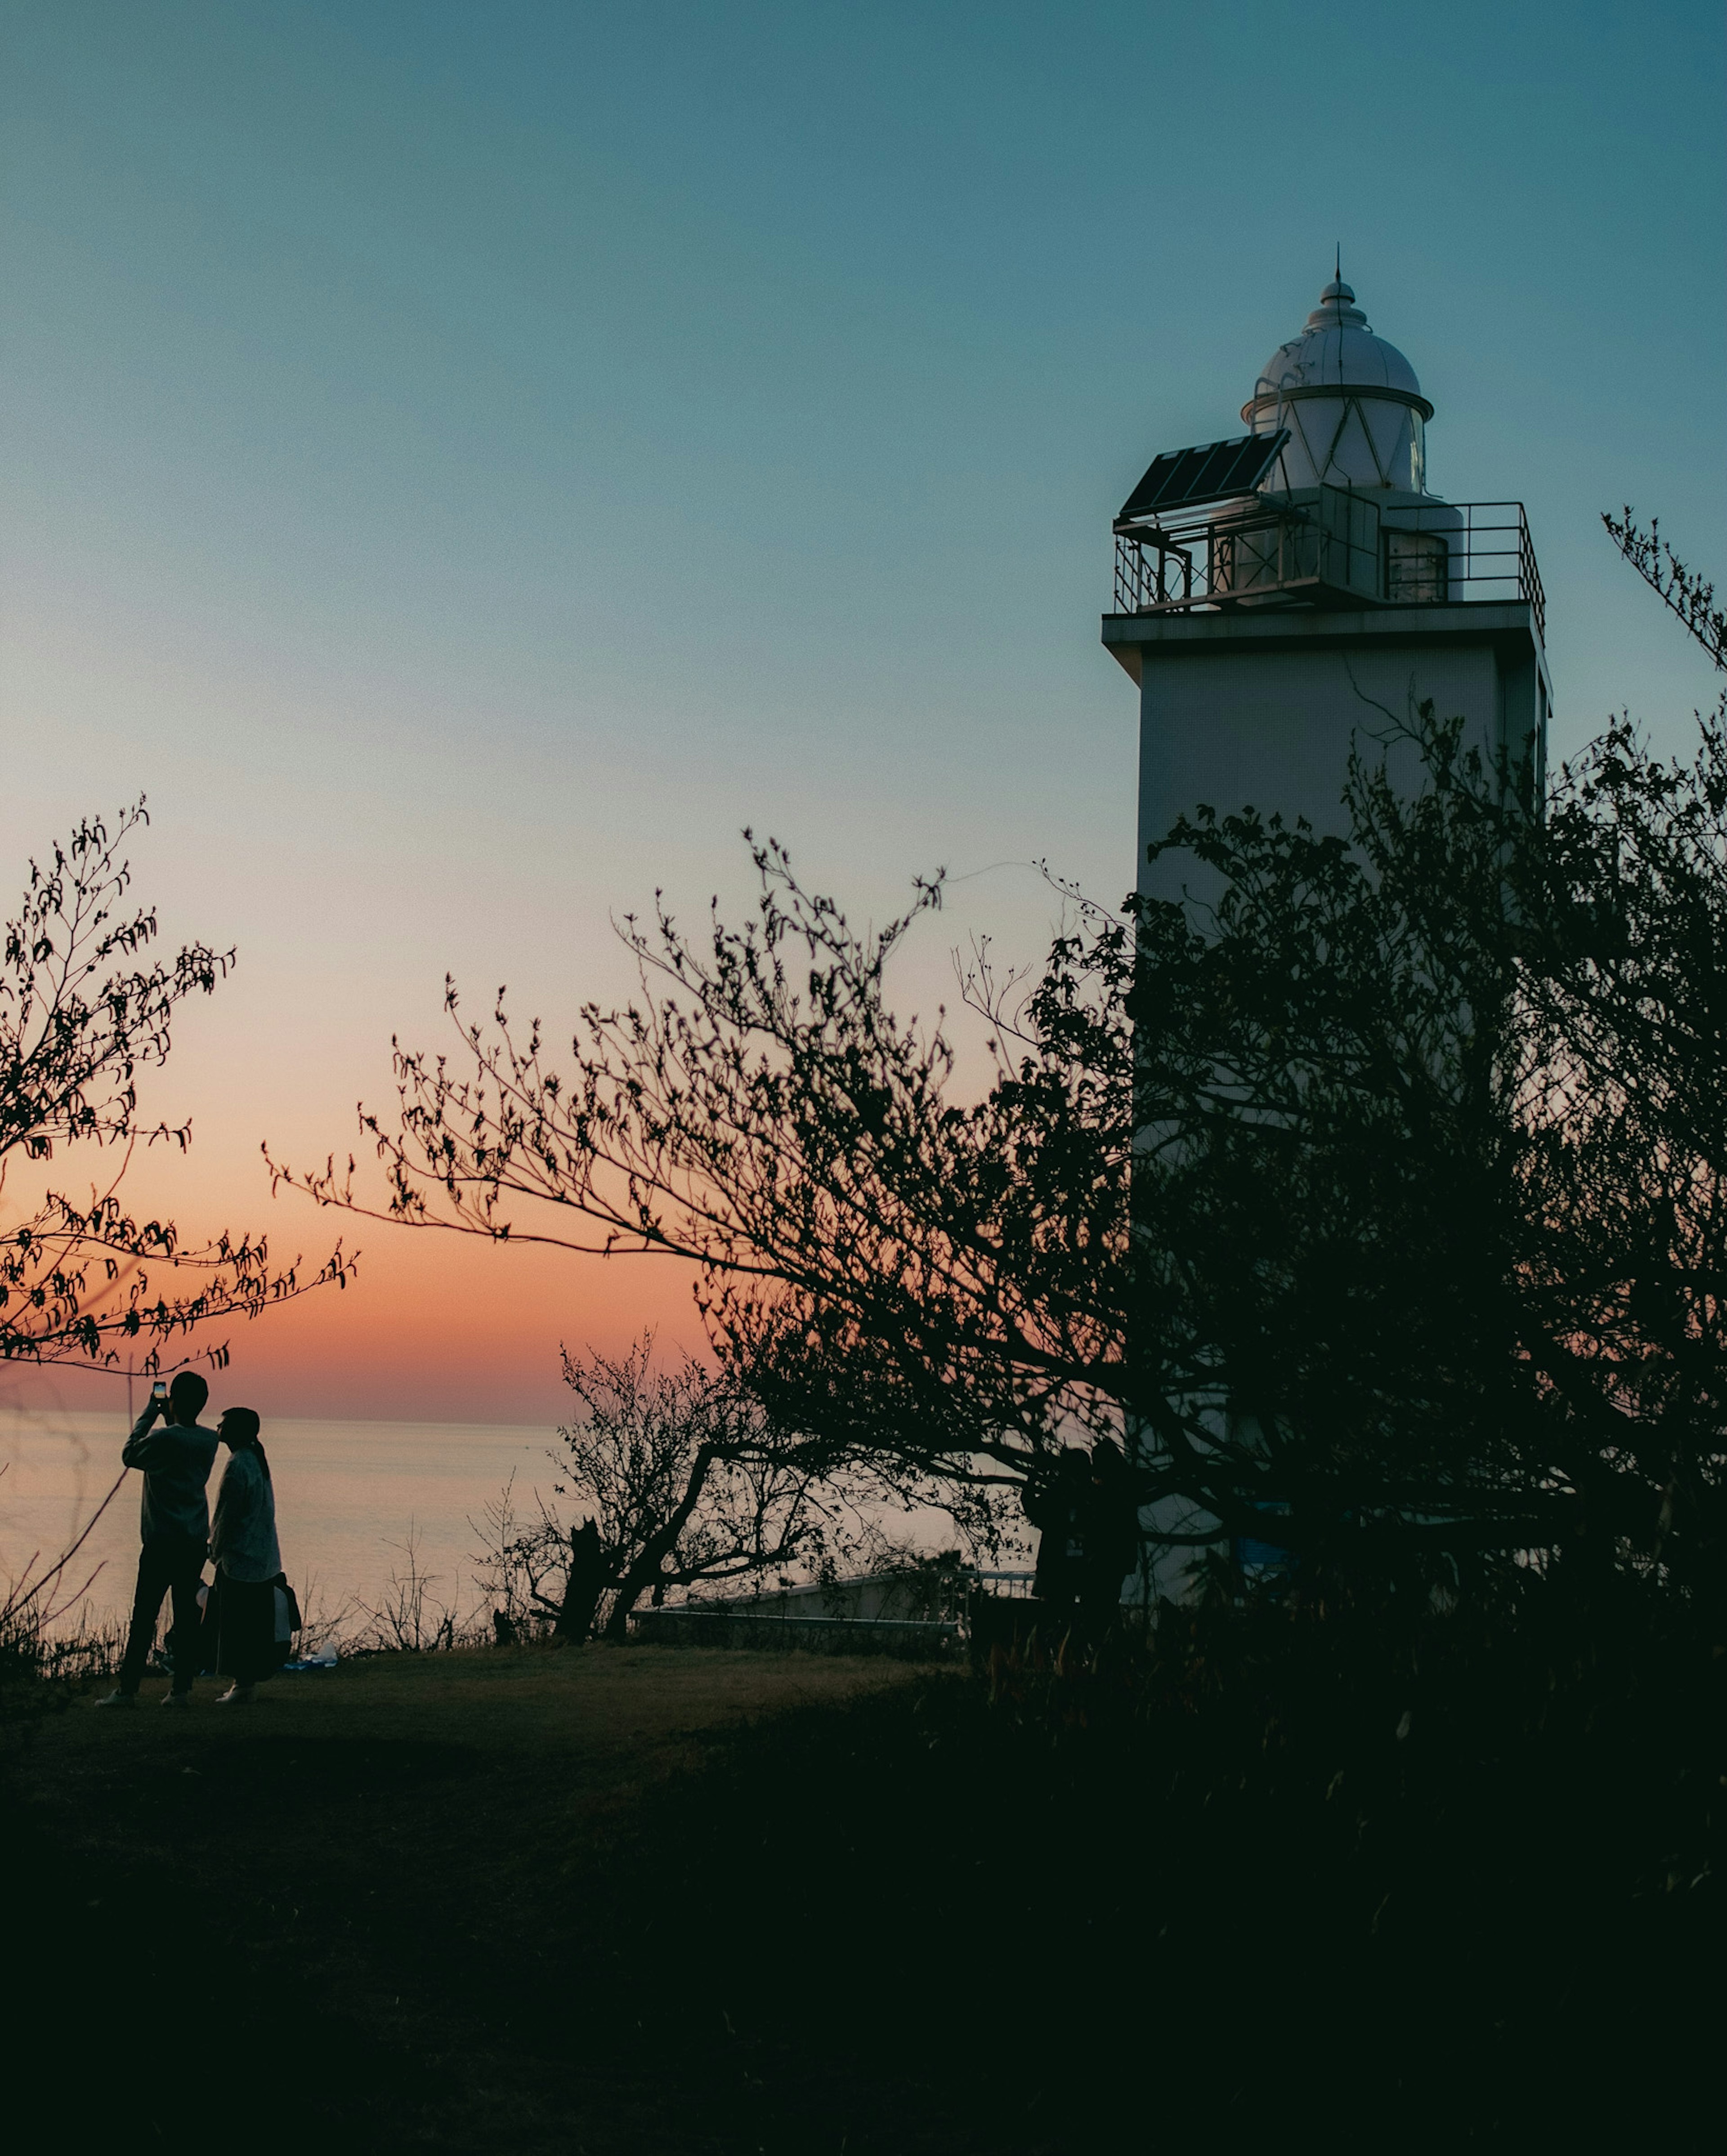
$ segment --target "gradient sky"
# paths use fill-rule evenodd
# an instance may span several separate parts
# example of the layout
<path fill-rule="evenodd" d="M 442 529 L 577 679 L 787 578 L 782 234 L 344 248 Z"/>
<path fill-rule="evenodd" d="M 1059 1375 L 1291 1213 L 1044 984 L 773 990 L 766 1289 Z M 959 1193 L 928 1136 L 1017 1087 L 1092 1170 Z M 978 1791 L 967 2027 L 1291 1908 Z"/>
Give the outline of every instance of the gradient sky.
<path fill-rule="evenodd" d="M 0 893 L 74 816 L 147 791 L 156 823 L 136 862 L 169 934 L 239 943 L 234 982 L 188 1020 L 153 1103 L 196 1119 L 191 1160 L 139 1179 L 188 1221 L 265 1226 L 280 1249 L 318 1249 L 331 1224 L 267 1190 L 259 1139 L 301 1158 L 349 1145 L 355 1097 L 388 1095 L 389 1035 L 435 1041 L 444 972 L 552 1024 L 627 984 L 607 918 L 666 888 L 686 911 L 748 890 L 738 828 L 777 832 L 815 882 L 877 918 L 938 864 L 966 880 L 907 968 L 907 1004 L 940 999 L 949 945 L 984 927 L 1029 955 L 1048 927 L 1037 856 L 1112 898 L 1132 880 L 1136 698 L 1097 636 L 1110 587 L 1109 516 L 1154 451 L 1230 434 L 1264 357 L 1303 323 L 1338 242 L 1371 324 L 1409 355 L 1431 399 L 1430 483 L 1451 499 L 1524 499 L 1545 577 L 1560 754 L 1627 703 L 1673 747 L 1712 684 L 1601 534 L 1597 511 L 1632 501 L 1704 568 L 1724 569 L 1723 26 L 1710 5 L 1337 6 L 669 6 L 17 0 L 3 6 L 3 788 Z M 239 1335 L 225 1394 L 274 1412 L 517 1419 L 556 1411 L 558 1341 L 615 1342 L 645 1318 L 696 1344 L 684 1286 L 667 1269 L 501 1252 L 367 1227 L 360 1285 Z"/>

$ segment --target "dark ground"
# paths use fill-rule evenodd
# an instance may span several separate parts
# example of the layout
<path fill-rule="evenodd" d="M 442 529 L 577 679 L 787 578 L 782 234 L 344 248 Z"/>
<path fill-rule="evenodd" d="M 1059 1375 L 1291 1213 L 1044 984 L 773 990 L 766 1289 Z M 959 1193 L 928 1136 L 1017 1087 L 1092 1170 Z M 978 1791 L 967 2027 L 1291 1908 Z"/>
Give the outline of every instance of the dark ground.
<path fill-rule="evenodd" d="M 1570 1745 L 1532 1774 L 1489 1757 L 1446 1770 L 1442 1797 L 1409 1791 L 1416 1731 L 1317 1781 L 1219 1774 L 1086 1707 L 1013 1716 L 967 1677 L 834 1659 L 595 1647 L 380 1660 L 273 1684 L 254 1711 L 216 1710 L 208 1683 L 189 1713 L 97 1714 L 80 1698 L 11 1742 L 7 1773 L 8 2112 L 66 2149 L 177 2146 L 605 2156 L 945 2156 L 1283 2142 L 1342 2148 L 1719 2144 L 1722 1933 L 1714 1880 L 1632 1861 L 1618 1769 Z"/>

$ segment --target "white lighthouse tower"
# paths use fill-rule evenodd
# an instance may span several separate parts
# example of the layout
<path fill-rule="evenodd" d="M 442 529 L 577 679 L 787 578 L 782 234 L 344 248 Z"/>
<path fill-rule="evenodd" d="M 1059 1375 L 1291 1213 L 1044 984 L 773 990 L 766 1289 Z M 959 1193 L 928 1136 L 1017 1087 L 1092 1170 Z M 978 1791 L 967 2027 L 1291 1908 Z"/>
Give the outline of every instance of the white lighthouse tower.
<path fill-rule="evenodd" d="M 1298 334 L 1271 355 L 1241 411 L 1251 434 L 1157 457 L 1116 518 L 1116 608 L 1103 619 L 1103 641 L 1140 689 L 1138 887 L 1149 896 L 1175 897 L 1196 881 L 1193 860 L 1147 853 L 1182 815 L 1203 804 L 1225 815 L 1247 807 L 1338 832 L 1351 747 L 1360 746 L 1420 783 L 1418 753 L 1406 730 L 1418 706 L 1431 701 L 1440 720 L 1462 718 L 1473 746 L 1532 763 L 1539 798 L 1552 695 L 1544 648 L 1543 594 L 1523 507 L 1517 502 L 1447 504 L 1428 490 L 1425 433 L 1434 412 L 1405 355 L 1374 334 L 1339 273 Z M 1221 1538 L 1221 1523 L 1179 1499 L 1164 1500 L 1148 1527 Z M 1188 1556 L 1165 1548 L 1154 1563 L 1153 1591 L 1178 1596 L 1185 1591 Z"/>
<path fill-rule="evenodd" d="M 1418 705 L 1431 700 L 1440 719 L 1461 717 L 1482 749 L 1533 760 L 1540 785 L 1551 694 L 1545 654 L 1542 589 L 1520 503 L 1447 504 L 1428 490 L 1425 431 L 1434 413 L 1404 354 L 1374 333 L 1341 275 L 1324 290 L 1303 331 L 1272 354 L 1241 410 L 1248 435 L 1158 456 L 1117 516 L 1116 608 L 1103 619 L 1103 640 L 1141 690 L 1138 881 L 1148 895 L 1173 896 L 1183 871 L 1169 859 L 1148 868 L 1148 847 L 1200 803 L 1226 814 L 1249 806 L 1335 830 L 1351 744 L 1390 738 Z"/>

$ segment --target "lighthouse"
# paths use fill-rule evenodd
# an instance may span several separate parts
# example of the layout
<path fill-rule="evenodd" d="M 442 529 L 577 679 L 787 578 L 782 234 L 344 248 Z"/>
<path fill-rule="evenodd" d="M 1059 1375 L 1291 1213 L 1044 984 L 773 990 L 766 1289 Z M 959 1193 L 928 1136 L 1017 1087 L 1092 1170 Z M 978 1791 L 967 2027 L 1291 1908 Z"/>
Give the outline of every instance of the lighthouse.
<path fill-rule="evenodd" d="M 1181 816 L 1205 805 L 1223 816 L 1249 808 L 1341 834 L 1347 821 L 1341 801 L 1352 751 L 1359 750 L 1412 792 L 1423 776 L 1413 730 L 1421 706 L 1463 724 L 1467 745 L 1527 767 L 1539 801 L 1551 701 L 1541 584 L 1523 506 L 1516 501 L 1450 503 L 1430 490 L 1426 433 L 1435 411 L 1405 354 L 1374 332 L 1339 270 L 1298 332 L 1271 353 L 1240 409 L 1246 434 L 1156 456 L 1115 517 L 1115 605 L 1103 620 L 1103 641 L 1139 689 L 1138 890 L 1149 898 L 1177 898 L 1210 880 L 1190 856 L 1151 853 Z M 1183 1498 L 1164 1497 L 1141 1517 L 1154 1534 L 1223 1540 L 1221 1523 Z M 1188 1553 L 1172 1542 L 1154 1549 L 1150 1591 L 1180 1598 L 1190 1588 Z M 1279 1557 L 1272 1544 L 1240 1543 L 1236 1554 L 1249 1570 Z M 1219 1409 L 1219 1426 L 1240 1428 L 1231 1410 Z"/>
<path fill-rule="evenodd" d="M 1249 807 L 1335 832 L 1351 748 L 1406 762 L 1411 784 L 1420 777 L 1407 728 L 1421 705 L 1431 702 L 1439 720 L 1462 719 L 1469 744 L 1531 765 L 1539 799 L 1550 705 L 1541 584 L 1521 502 L 1449 503 L 1428 489 L 1427 429 L 1435 413 L 1407 357 L 1373 330 L 1339 270 L 1300 331 L 1272 352 L 1241 408 L 1246 434 L 1157 455 L 1115 518 L 1115 606 L 1103 619 L 1103 640 L 1140 691 L 1138 886 L 1147 896 L 1174 896 L 1191 866 L 1148 855 L 1180 816 L 1202 804 L 1226 814 Z"/>

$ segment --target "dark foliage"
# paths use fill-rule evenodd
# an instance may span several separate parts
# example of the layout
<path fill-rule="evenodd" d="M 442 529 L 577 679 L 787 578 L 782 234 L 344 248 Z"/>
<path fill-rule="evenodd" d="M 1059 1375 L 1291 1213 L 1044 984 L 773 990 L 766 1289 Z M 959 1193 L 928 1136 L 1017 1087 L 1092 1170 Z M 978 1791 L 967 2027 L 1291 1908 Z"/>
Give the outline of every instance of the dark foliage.
<path fill-rule="evenodd" d="M 1539 1600 L 1449 1618 L 1399 1597 L 1221 1609 L 1169 1620 L 1152 1655 L 1085 1672 L 998 1669 L 995 1700 L 953 1678 L 736 1729 L 683 1777 L 637 1793 L 612 1826 L 569 1833 L 568 1785 L 584 1765 L 527 1775 L 513 1748 L 425 1740 L 392 1716 L 367 1733 L 248 1724 L 146 1757 L 70 1745 L 58 1752 L 59 1806 L 21 1805 L 8 1822 L 21 1875 L 15 1916 L 36 1947 L 17 1969 L 17 2011 L 134 1962 L 147 1939 L 162 1981 L 231 1980 L 202 2082 L 208 2102 L 252 2102 L 259 2147 L 640 2153 L 640 2156 L 996 2156 L 1277 2134 L 1345 2149 L 1511 2148 L 1650 2138 L 1678 2152 L 1715 2146 L 1724 1657 L 1634 1580 L 1585 1630 L 1550 1628 Z M 143 2070 L 77 2087 L 80 2123 L 171 2132 L 182 2097 L 172 2077 Z M 168 1937 L 153 1932 L 164 1884 L 191 1881 L 194 1862 L 229 1891 L 193 1895 Z M 287 2028 L 301 2064 L 257 2109 L 256 2063 Z M 64 2020 L 69 2061 L 89 2032 Z"/>
<path fill-rule="evenodd" d="M 1163 1543 L 1204 1546 L 1267 1532 L 1303 1560 L 1457 1589 L 1488 1567 L 1534 1557 L 1601 1578 L 1622 1566 L 1714 1592 L 1723 1537 L 1722 1042 L 1727 1036 L 1727 709 L 1714 713 L 1691 764 L 1663 764 L 1622 723 L 1558 776 L 1538 817 L 1530 771 L 1488 762 L 1431 710 L 1411 722 L 1425 782 L 1413 792 L 1363 758 L 1349 773 L 1346 840 L 1267 816 L 1193 814 L 1154 850 L 1181 855 L 1216 898 L 1078 911 L 1030 992 L 977 966 L 966 993 L 989 1024 L 998 1072 L 981 1101 L 956 1099 L 947 1037 L 895 1020 L 883 971 L 912 921 L 940 903 L 938 879 L 886 931 L 863 935 L 798 883 L 779 848 L 758 846 L 759 917 L 692 939 L 668 916 L 628 927 L 644 993 L 624 1010 L 587 1010 L 566 1077 L 544 1062 L 539 1030 L 466 1025 L 460 1066 L 398 1050 L 398 1119 L 362 1118 L 388 1174 L 390 1216 L 422 1224 L 696 1261 L 702 1304 L 722 1360 L 812 1466 L 871 1458 L 956 1484 L 1025 1477 L 1077 1431 L 1124 1435 Z M 1612 529 L 1631 560 L 1719 660 L 1714 595 L 1630 521 Z M 352 1163 L 296 1180 L 325 1203 L 357 1207 Z"/>
<path fill-rule="evenodd" d="M 853 1455 L 828 1436 L 813 1437 L 767 1414 L 754 1391 L 687 1357 L 656 1367 L 652 1334 L 645 1333 L 622 1356 L 564 1351 L 562 1366 L 578 1409 L 549 1456 L 558 1476 L 553 1493 L 583 1518 L 587 1543 L 575 1542 L 560 1510 L 542 1500 L 534 1521 L 517 1521 L 510 1492 L 489 1511 L 480 1582 L 511 1618 L 551 1620 L 558 1638 L 584 1637 L 591 1621 L 614 1641 L 628 1636 L 628 1618 L 647 1594 L 658 1604 L 667 1591 L 735 1584 L 762 1588 L 794 1568 L 825 1577 L 843 1563 L 898 1558 L 872 1520 L 876 1511 L 949 1502 L 948 1508 L 974 1548 L 996 1547 L 1001 1523 L 983 1496 L 944 1491 L 897 1460 Z"/>
<path fill-rule="evenodd" d="M 1589 1645 L 1513 1611 L 1452 1629 L 1390 1605 L 1211 1613 L 1171 1630 L 1149 1663 L 1083 1673 L 1000 1671 L 995 1708 L 957 1685 L 774 1729 L 734 1746 L 703 1784 L 677 1789 L 649 1820 L 620 1883 L 648 1937 L 619 1919 L 612 1972 L 635 1998 L 653 1997 L 645 1969 L 766 1891 L 683 2041 L 706 2060 L 710 2097 L 690 2107 L 723 2148 L 839 2147 L 885 2149 L 1077 2151 L 1239 2129 L 1311 2134 L 1334 2148 L 1495 2146 L 1632 2126 L 1655 2100 L 1674 2148 L 1702 2147 L 1721 1984 L 1716 1958 L 1724 1676 L 1719 1656 L 1632 1598 Z M 678 1856 L 644 1905 L 639 1881 L 670 1850 Z M 967 1821 L 957 1846 L 932 1838 L 931 1820 Z M 807 1956 L 811 1984 L 785 1981 Z"/>
<path fill-rule="evenodd" d="M 629 1615 L 647 1594 L 762 1575 L 779 1566 L 820 1558 L 844 1497 L 839 1487 L 819 1487 L 794 1442 L 782 1442 L 749 1397 L 688 1357 L 671 1368 L 655 1368 L 652 1335 L 645 1334 L 621 1357 L 564 1352 L 563 1371 L 578 1410 L 551 1457 L 560 1478 L 553 1486 L 598 1532 L 591 1578 L 581 1589 L 588 1619 L 577 1625 L 566 1620 L 572 1573 L 571 1534 L 554 1510 L 542 1505 L 537 1519 L 502 1536 L 485 1584 L 533 1613 L 558 1621 L 563 1636 L 582 1637 L 595 1616 L 609 1637 L 627 1637 Z"/>

